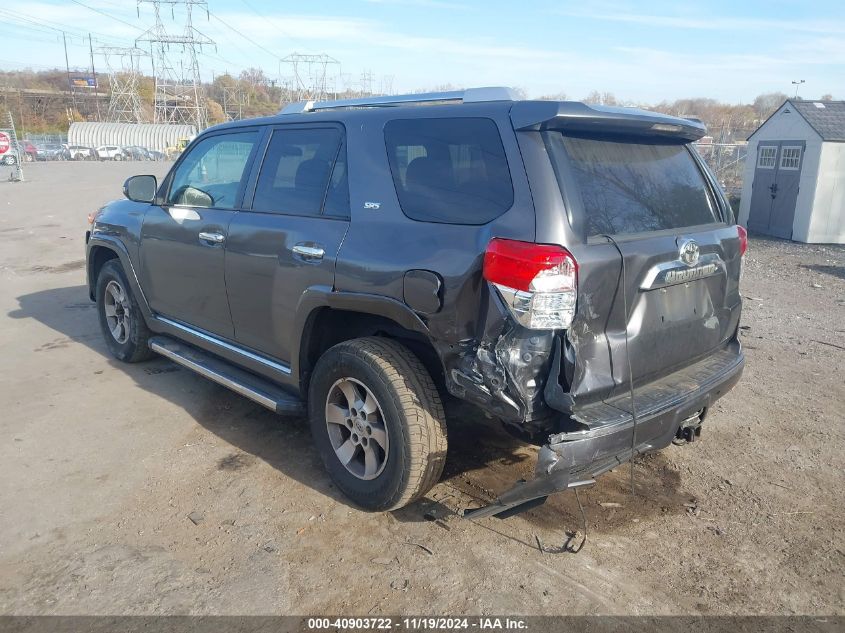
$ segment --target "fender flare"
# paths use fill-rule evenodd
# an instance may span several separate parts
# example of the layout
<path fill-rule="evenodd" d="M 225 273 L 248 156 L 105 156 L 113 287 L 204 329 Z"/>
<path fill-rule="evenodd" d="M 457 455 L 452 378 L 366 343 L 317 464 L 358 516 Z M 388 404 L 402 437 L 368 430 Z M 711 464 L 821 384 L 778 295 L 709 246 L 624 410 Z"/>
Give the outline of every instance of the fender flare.
<path fill-rule="evenodd" d="M 97 300 L 94 296 L 96 281 L 92 276 L 91 263 L 91 253 L 94 248 L 106 248 L 116 254 L 125 272 L 133 293 L 145 318 L 149 322 L 153 315 L 146 297 L 140 284 L 137 274 L 126 246 L 120 239 L 114 236 L 101 234 L 92 234 L 87 245 L 87 269 L 86 274 L 88 279 L 89 291 L 92 300 Z"/>
<path fill-rule="evenodd" d="M 392 297 L 367 293 L 344 291 L 335 291 L 329 286 L 313 286 L 306 289 L 302 294 L 297 305 L 292 337 L 291 362 L 292 375 L 300 378 L 300 365 L 303 337 L 313 314 L 322 307 L 384 317 L 411 331 L 419 333 L 430 340 L 431 334 L 428 327 L 416 313 L 404 303 Z"/>

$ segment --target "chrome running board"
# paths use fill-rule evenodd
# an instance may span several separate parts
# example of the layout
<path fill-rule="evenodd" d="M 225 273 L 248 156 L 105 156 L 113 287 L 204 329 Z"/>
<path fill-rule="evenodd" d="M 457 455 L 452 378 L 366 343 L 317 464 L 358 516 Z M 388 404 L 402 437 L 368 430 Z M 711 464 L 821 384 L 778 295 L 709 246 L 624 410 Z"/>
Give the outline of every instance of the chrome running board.
<path fill-rule="evenodd" d="M 300 400 L 274 383 L 255 375 L 211 354 L 166 336 L 156 335 L 149 339 L 149 347 L 154 351 L 180 365 L 185 367 L 262 405 L 278 414 L 294 416 L 305 414 L 305 404 Z"/>

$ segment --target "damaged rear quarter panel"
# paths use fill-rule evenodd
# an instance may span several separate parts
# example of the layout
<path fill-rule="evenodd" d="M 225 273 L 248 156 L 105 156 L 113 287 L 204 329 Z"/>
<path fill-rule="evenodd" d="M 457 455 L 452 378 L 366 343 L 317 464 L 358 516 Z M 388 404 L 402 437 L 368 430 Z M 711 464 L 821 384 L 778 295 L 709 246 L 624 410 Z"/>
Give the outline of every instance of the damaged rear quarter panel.
<path fill-rule="evenodd" d="M 407 270 L 431 270 L 441 278 L 441 309 L 433 314 L 418 314 L 428 328 L 430 340 L 441 360 L 448 390 L 477 404 L 496 416 L 521 421 L 538 398 L 539 385 L 532 385 L 526 371 L 547 364 L 551 335 L 530 335 L 517 329 L 505 319 L 506 310 L 482 277 L 483 254 L 491 238 L 499 237 L 532 242 L 536 237 L 534 204 L 516 138 L 508 116 L 509 103 L 502 103 L 498 114 L 491 113 L 490 103 L 484 106 L 483 115 L 497 123 L 509 165 L 515 202 L 508 211 L 487 224 L 474 226 L 415 221 L 402 214 L 388 162 L 383 133 L 385 122 L 396 117 L 394 113 L 371 111 L 360 115 L 359 125 L 347 125 L 349 149 L 363 159 L 349 162 L 351 223 L 337 258 L 335 290 L 383 295 L 404 302 L 403 281 Z M 479 116 L 472 104 L 417 109 L 408 112 L 406 117 Z M 379 201 L 379 209 L 364 205 L 369 201 Z M 527 354 L 531 356 L 529 363 L 516 361 Z"/>

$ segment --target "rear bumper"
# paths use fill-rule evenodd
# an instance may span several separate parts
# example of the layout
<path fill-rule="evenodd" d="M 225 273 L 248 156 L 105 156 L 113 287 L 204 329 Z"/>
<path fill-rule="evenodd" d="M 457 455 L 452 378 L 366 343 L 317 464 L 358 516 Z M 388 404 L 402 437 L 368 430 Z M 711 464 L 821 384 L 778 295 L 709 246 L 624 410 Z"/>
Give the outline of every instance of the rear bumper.
<path fill-rule="evenodd" d="M 592 483 L 596 477 L 631 459 L 633 455 L 661 449 L 670 444 L 685 421 L 708 409 L 715 401 L 729 391 L 740 379 L 744 365 L 744 357 L 739 342 L 733 341 L 726 347 L 703 360 L 635 391 L 634 400 L 637 415 L 635 447 L 632 453 L 634 422 L 629 396 L 589 405 L 573 412 L 573 419 L 580 424 L 578 429 L 551 435 L 547 444 L 541 448 L 533 479 L 528 482 L 519 482 L 490 505 L 464 512 L 466 519 L 519 511 L 519 506 L 542 500 L 552 493 Z"/>

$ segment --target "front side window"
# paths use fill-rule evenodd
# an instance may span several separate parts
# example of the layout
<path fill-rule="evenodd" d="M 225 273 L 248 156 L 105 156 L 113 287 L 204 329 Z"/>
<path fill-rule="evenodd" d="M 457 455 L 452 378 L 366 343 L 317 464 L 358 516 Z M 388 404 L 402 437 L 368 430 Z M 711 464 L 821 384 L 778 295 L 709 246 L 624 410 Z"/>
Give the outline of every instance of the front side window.
<path fill-rule="evenodd" d="M 712 204 L 708 186 L 701 171 L 687 147 L 683 145 L 653 144 L 635 140 L 611 140 L 565 136 L 558 132 L 550 132 L 547 137 L 549 149 L 555 162 L 568 160 L 582 199 L 588 235 L 615 235 L 681 228 L 712 223 L 719 221 Z"/>
<path fill-rule="evenodd" d="M 337 159 L 342 137 L 341 130 L 333 128 L 302 128 L 273 131 L 259 174 L 252 206 L 252 211 L 303 215 L 320 215 L 326 198 L 334 165 Z"/>
<path fill-rule="evenodd" d="M 508 165 L 499 131 L 494 121 L 482 118 L 438 118 L 432 119 L 389 120 L 384 129 L 390 167 L 400 205 L 406 216 L 419 221 L 475 225 L 488 223 L 512 207 L 514 196 Z"/>
<path fill-rule="evenodd" d="M 188 153 L 175 169 L 167 202 L 174 205 L 226 209 L 234 209 L 248 159 L 258 136 L 257 131 L 245 131 L 206 137 L 191 147 Z"/>

